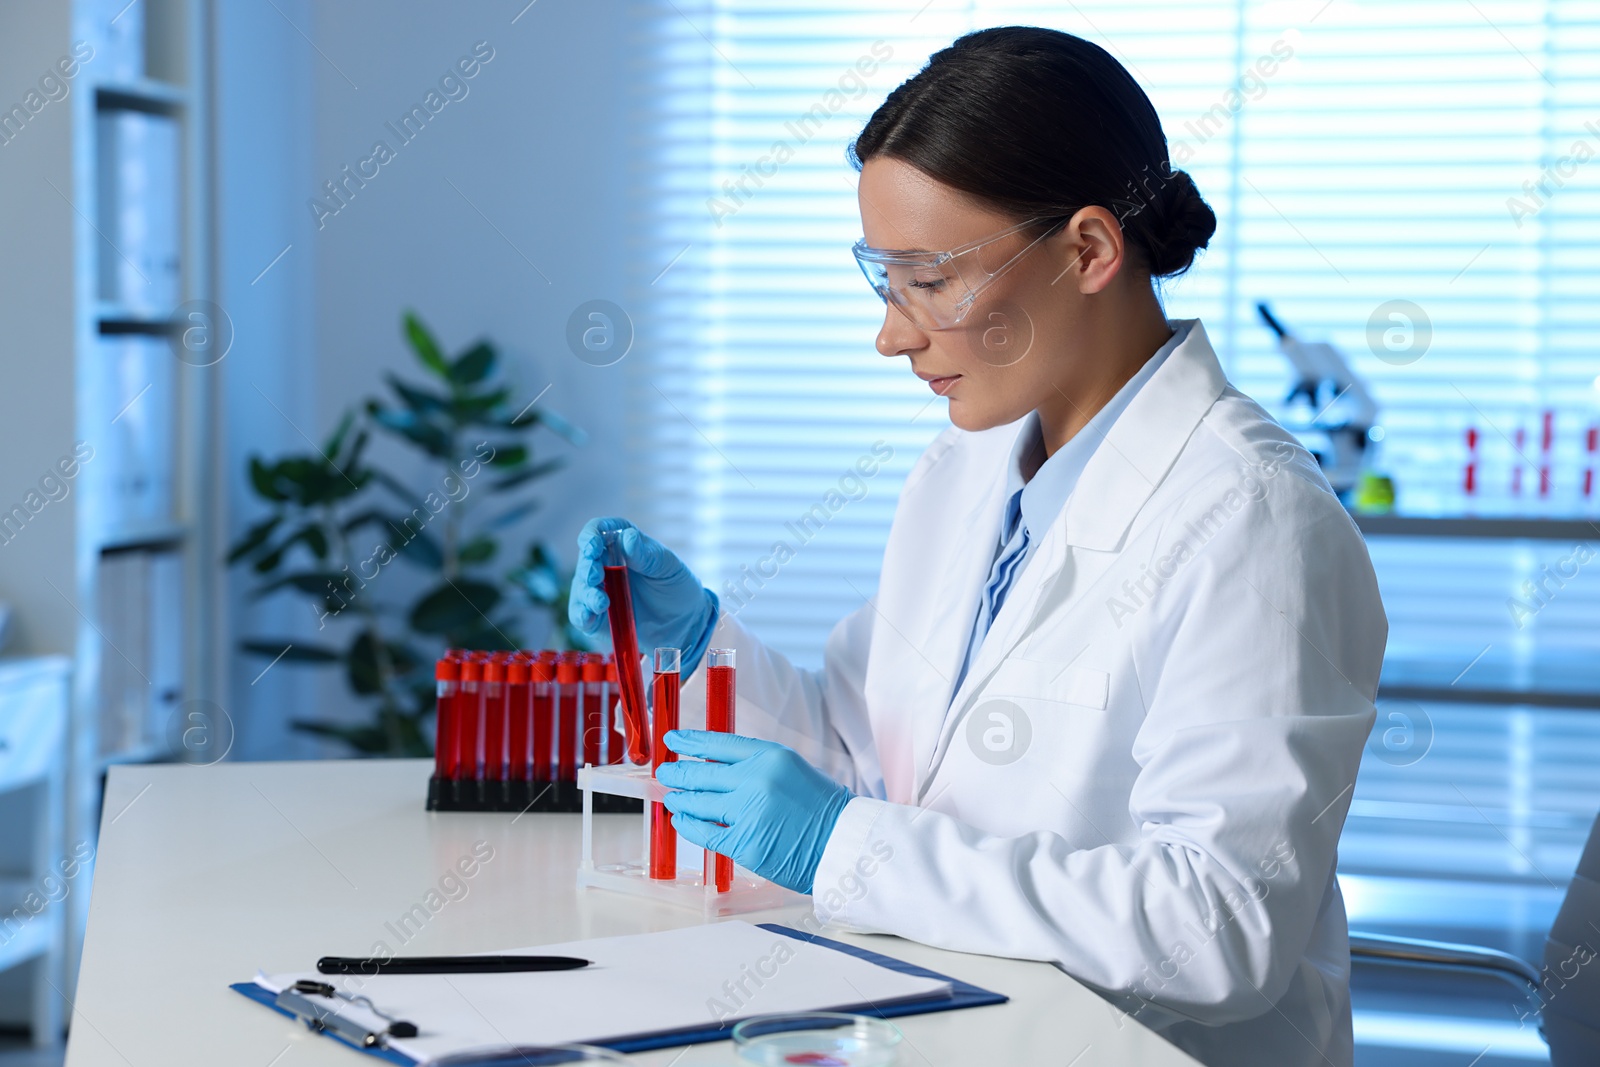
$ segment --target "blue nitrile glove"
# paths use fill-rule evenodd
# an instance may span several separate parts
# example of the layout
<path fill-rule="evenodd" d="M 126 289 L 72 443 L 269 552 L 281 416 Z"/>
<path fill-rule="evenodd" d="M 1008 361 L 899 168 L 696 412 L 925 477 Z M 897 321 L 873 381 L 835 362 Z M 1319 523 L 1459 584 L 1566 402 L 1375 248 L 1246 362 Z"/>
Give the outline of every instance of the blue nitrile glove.
<path fill-rule="evenodd" d="M 601 532 L 618 529 L 623 552 L 627 561 L 637 636 L 641 652 L 647 656 L 655 647 L 675 647 L 682 651 L 681 675 L 692 674 L 709 644 L 719 612 L 719 601 L 675 554 L 622 518 L 594 518 L 585 525 L 578 538 L 578 554 L 568 606 L 569 622 L 583 633 L 596 634 L 607 625 L 608 598 L 603 587 L 605 550 Z"/>
<path fill-rule="evenodd" d="M 813 767 L 795 751 L 778 743 L 725 733 L 691 730 L 672 730 L 664 737 L 671 751 L 716 762 L 672 762 L 658 767 L 656 780 L 671 790 L 662 801 L 674 814 L 673 827 L 692 843 L 734 859 L 740 866 L 782 886 L 805 894 L 812 891 L 815 873 L 838 818 L 853 794 Z"/>

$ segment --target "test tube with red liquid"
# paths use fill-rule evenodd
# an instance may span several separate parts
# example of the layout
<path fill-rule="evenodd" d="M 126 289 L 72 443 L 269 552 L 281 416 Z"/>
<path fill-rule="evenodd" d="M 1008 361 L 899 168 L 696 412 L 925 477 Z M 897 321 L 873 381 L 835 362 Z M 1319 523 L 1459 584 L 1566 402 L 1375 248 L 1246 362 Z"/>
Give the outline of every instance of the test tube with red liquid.
<path fill-rule="evenodd" d="M 677 728 L 679 716 L 679 691 L 681 654 L 679 649 L 662 647 L 654 650 L 654 678 L 653 682 L 651 764 L 652 774 L 664 763 L 677 761 L 677 755 L 668 748 L 664 740 L 666 733 Z M 649 874 L 652 879 L 673 880 L 676 876 L 677 837 L 672 824 L 672 814 L 661 802 L 651 802 Z"/>
<path fill-rule="evenodd" d="M 598 766 L 602 763 L 601 753 L 603 728 L 602 722 L 606 696 L 605 667 L 602 655 L 590 652 L 582 657 L 581 677 L 582 683 L 582 704 L 581 765 Z"/>
<path fill-rule="evenodd" d="M 555 712 L 555 733 L 554 742 L 557 754 L 557 781 L 568 782 L 576 780 L 576 760 L 580 745 L 579 695 L 581 683 L 581 667 L 576 653 L 567 652 L 561 654 L 556 664 L 556 682 L 554 698 Z"/>
<path fill-rule="evenodd" d="M 1585 505 L 1591 503 L 1594 497 L 1597 450 L 1600 450 L 1600 426 L 1590 425 L 1585 433 L 1585 467 L 1581 485 L 1581 492 Z"/>
<path fill-rule="evenodd" d="M 621 730 L 620 711 L 617 703 L 618 689 L 618 679 L 615 658 L 609 655 L 602 655 L 606 680 L 602 691 L 603 725 L 602 760 L 605 764 L 623 763 L 625 742 Z"/>
<path fill-rule="evenodd" d="M 531 741 L 532 757 L 532 780 L 540 782 L 553 781 L 552 764 L 554 726 L 554 698 L 556 662 L 553 654 L 542 652 L 532 665 L 531 701 L 532 707 Z"/>
<path fill-rule="evenodd" d="M 706 729 L 713 732 L 732 733 L 736 731 L 735 720 L 736 693 L 735 680 L 735 649 L 710 649 L 707 654 L 706 687 Z M 705 885 L 715 884 L 718 893 L 730 892 L 734 870 L 733 858 L 707 851 L 705 855 Z"/>
<path fill-rule="evenodd" d="M 517 653 L 507 665 L 506 676 L 508 731 L 507 776 L 510 781 L 526 781 L 530 778 L 531 676 L 530 653 Z"/>
<path fill-rule="evenodd" d="M 507 662 L 503 654 L 495 652 L 484 666 L 483 695 L 484 717 L 484 770 L 481 777 L 497 781 L 505 779 L 508 723 L 506 701 Z"/>
<path fill-rule="evenodd" d="M 1542 413 L 1541 426 L 1539 480 L 1538 493 L 1541 499 L 1548 499 L 1551 491 L 1551 456 L 1554 438 L 1553 411 L 1547 409 Z"/>
<path fill-rule="evenodd" d="M 484 664 L 482 660 L 470 658 L 462 662 L 460 685 L 456 695 L 457 750 L 459 760 L 457 777 L 462 780 L 482 777 L 481 721 L 483 714 L 481 687 Z"/>
<path fill-rule="evenodd" d="M 602 533 L 604 548 L 604 588 L 609 601 L 608 614 L 614 655 L 617 662 L 621 700 L 625 724 L 628 761 L 639 766 L 651 758 L 647 748 L 645 720 L 645 697 L 626 560 L 620 541 L 621 531 L 609 530 Z"/>
<path fill-rule="evenodd" d="M 436 661 L 436 720 L 435 739 L 436 757 L 435 776 L 442 780 L 455 779 L 459 773 L 459 762 L 457 730 L 455 721 L 456 699 L 460 676 L 460 662 L 448 656 Z"/>
<path fill-rule="evenodd" d="M 1511 484 L 1511 491 L 1514 496 L 1521 496 L 1523 487 L 1523 464 L 1525 460 L 1526 434 L 1525 429 L 1519 426 L 1514 430 L 1514 451 Z"/>
<path fill-rule="evenodd" d="M 1468 460 L 1464 470 L 1463 489 L 1469 500 L 1475 496 L 1477 489 L 1477 478 L 1479 467 L 1479 433 L 1476 427 L 1470 425 L 1466 432 L 1466 441 L 1468 456 Z"/>

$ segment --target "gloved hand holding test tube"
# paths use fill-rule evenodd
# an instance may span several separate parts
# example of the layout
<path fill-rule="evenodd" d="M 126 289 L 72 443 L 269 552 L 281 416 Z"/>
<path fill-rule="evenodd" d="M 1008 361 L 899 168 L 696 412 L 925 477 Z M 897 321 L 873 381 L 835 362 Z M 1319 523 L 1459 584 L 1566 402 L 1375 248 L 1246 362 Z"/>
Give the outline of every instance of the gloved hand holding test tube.
<path fill-rule="evenodd" d="M 621 696 L 629 762 L 637 765 L 649 762 L 650 746 L 645 715 L 645 695 L 639 648 L 679 647 L 685 676 L 695 670 L 709 644 L 719 611 L 719 601 L 673 553 L 623 518 L 590 519 L 578 537 L 579 553 L 569 600 L 569 620 L 580 632 L 596 634 L 609 614 Z"/>

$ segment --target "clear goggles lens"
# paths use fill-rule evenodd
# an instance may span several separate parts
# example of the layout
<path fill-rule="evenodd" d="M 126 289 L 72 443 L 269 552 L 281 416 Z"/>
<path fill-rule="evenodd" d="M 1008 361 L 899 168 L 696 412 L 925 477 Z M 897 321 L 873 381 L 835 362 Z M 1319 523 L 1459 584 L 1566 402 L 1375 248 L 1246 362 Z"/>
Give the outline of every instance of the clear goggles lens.
<path fill-rule="evenodd" d="M 892 304 L 923 330 L 949 329 L 962 323 L 981 293 L 1058 227 L 1051 226 L 1019 250 L 1005 239 L 1047 221 L 1040 217 L 948 252 L 910 252 L 870 248 L 862 239 L 851 249 L 870 285 L 886 303 Z"/>

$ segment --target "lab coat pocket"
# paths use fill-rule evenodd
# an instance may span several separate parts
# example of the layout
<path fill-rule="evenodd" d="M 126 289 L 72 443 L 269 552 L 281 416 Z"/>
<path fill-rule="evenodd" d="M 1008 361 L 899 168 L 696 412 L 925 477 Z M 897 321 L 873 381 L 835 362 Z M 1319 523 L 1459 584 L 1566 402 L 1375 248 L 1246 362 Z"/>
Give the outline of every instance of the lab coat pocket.
<path fill-rule="evenodd" d="M 981 762 L 1003 767 L 1028 759 L 1050 766 L 1058 763 L 1067 751 L 1085 752 L 1084 743 L 1100 736 L 1105 729 L 1104 712 L 1108 702 L 1109 677 L 1106 672 L 1090 668 L 1012 658 L 1001 664 L 983 689 L 964 724 L 967 745 Z"/>
<path fill-rule="evenodd" d="M 1099 710 L 1107 708 L 1109 692 L 1109 676 L 1107 672 L 1087 667 L 1055 664 L 1014 658 L 1005 661 L 997 669 L 992 681 L 985 691 L 985 697 L 1008 699 L 1035 699 Z"/>

